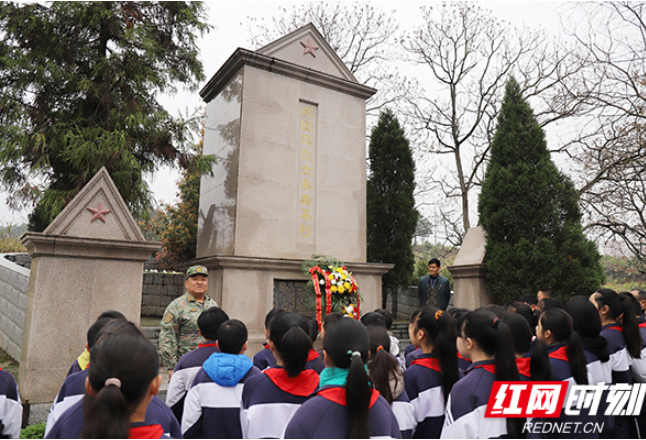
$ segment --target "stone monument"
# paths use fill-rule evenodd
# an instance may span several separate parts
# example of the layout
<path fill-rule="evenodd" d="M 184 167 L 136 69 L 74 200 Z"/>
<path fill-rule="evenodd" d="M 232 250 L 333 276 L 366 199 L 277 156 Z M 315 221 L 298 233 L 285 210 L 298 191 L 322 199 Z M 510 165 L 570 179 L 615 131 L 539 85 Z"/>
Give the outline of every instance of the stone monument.
<path fill-rule="evenodd" d="M 69 368 L 85 346 L 87 330 L 101 312 L 112 309 L 121 311 L 130 320 L 139 325 L 141 313 L 143 264 L 158 247 L 158 243 L 147 242 L 106 170 L 102 168 L 42 233 L 27 232 L 20 238 L 32 258 L 20 362 L 19 385 L 22 399 L 34 403 L 52 402 Z"/>
<path fill-rule="evenodd" d="M 490 296 L 487 293 L 485 287 L 485 280 L 486 266 L 483 262 L 485 254 L 486 234 L 481 226 L 469 228 L 458 253 L 452 265 L 449 269 L 453 278 L 454 300 L 454 306 L 460 308 L 464 308 L 472 310 L 492 303 Z"/>
<path fill-rule="evenodd" d="M 381 305 L 381 278 L 393 265 L 366 263 L 366 142 L 365 101 L 376 91 L 358 82 L 313 25 L 309 24 L 255 51 L 238 48 L 200 92 L 207 105 L 203 153 L 217 156 L 214 177 L 202 177 L 196 258 L 185 265 L 200 263 L 210 268 L 210 295 L 233 317 L 241 319 L 249 326 L 251 343 L 264 342 L 263 324 L 265 315 L 274 305 L 293 310 L 304 311 L 306 277 L 299 271 L 302 261 L 314 255 L 330 255 L 344 262 L 353 273 L 362 293 L 362 310 L 373 310 Z"/>

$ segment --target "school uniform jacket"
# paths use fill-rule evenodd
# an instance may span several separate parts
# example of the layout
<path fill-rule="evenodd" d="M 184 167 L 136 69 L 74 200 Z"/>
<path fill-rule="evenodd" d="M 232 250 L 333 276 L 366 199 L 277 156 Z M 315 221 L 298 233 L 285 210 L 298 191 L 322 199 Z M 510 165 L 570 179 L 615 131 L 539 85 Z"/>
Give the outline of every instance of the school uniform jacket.
<path fill-rule="evenodd" d="M 288 423 L 299 408 L 318 387 L 319 381 L 319 374 L 314 369 L 305 369 L 295 378 L 288 377 L 286 371 L 281 367 L 265 369 L 262 374 L 256 375 L 248 379 L 244 384 L 242 395 L 242 407 L 240 418 L 243 438 L 283 438 Z"/>
<path fill-rule="evenodd" d="M 641 353 L 640 359 L 630 358 L 630 367 L 632 376 L 635 382 L 640 383 L 646 383 L 646 320 L 641 316 L 638 321 L 639 330 L 641 342 Z"/>
<path fill-rule="evenodd" d="M 552 371 L 552 380 L 557 381 L 564 381 L 568 383 L 568 396 L 572 386 L 577 384 L 572 374 L 572 370 L 567 352 L 567 346 L 563 343 L 556 343 L 548 346 L 548 354 Z M 581 427 L 587 423 L 593 423 L 598 421 L 597 416 L 592 416 L 588 414 L 588 410 L 582 409 L 579 415 L 567 415 L 564 408 L 558 419 L 542 419 L 542 421 L 567 422 L 582 423 Z M 591 433 L 587 434 L 582 432 L 578 432 L 576 437 L 583 438 L 598 438 L 597 433 Z M 549 438 L 570 438 L 571 434 L 550 433 Z M 567 398 L 563 403 L 567 405 Z"/>
<path fill-rule="evenodd" d="M 83 400 L 85 396 L 85 381 L 87 377 L 88 371 L 84 370 L 67 377 L 56 398 L 48 417 L 45 434 L 45 438 L 79 438 L 85 425 L 85 419 L 83 411 Z M 146 411 L 146 422 L 158 422 L 167 434 L 174 438 L 181 438 L 180 426 L 174 414 L 170 409 L 158 396 L 154 396 Z"/>
<path fill-rule="evenodd" d="M 11 373 L 0 369 L 0 433 L 3 438 L 19 438 L 22 420 L 22 408 L 21 401 L 19 396 L 17 384 Z"/>
<path fill-rule="evenodd" d="M 285 438 L 347 438 L 348 430 L 348 420 L 346 404 L 345 388 L 337 386 L 325 386 L 303 404 L 297 411 L 289 423 L 285 432 Z M 390 406 L 377 390 L 373 389 L 369 405 L 369 426 L 371 438 L 400 438 L 400 432 L 396 418 Z"/>
<path fill-rule="evenodd" d="M 261 374 L 260 370 L 254 367 L 251 360 L 247 356 L 222 353 L 213 353 L 204 363 L 202 368 L 198 372 L 191 387 L 186 396 L 182 421 L 182 431 L 184 438 L 242 438 L 242 433 L 240 415 L 244 383 L 253 376 Z"/>
<path fill-rule="evenodd" d="M 73 439 L 80 438 L 85 425 L 85 417 L 83 407 L 83 399 L 77 401 L 61 415 L 53 426 L 46 435 L 45 438 L 56 439 Z M 150 425 L 159 424 L 167 438 L 182 438 L 180 427 L 175 417 L 172 412 L 160 398 L 154 396 L 146 411 L 146 418 L 145 423 Z"/>
<path fill-rule="evenodd" d="M 253 365 L 261 371 L 267 368 L 276 366 L 276 360 L 271 350 L 267 347 L 257 353 L 253 357 Z"/>
<path fill-rule="evenodd" d="M 405 365 L 407 369 L 410 365 L 411 365 L 412 361 L 418 358 L 423 352 L 421 348 L 414 348 L 414 349 L 408 352 L 405 356 Z"/>
<path fill-rule="evenodd" d="M 441 438 L 497 438 L 507 436 L 506 418 L 485 418 L 484 415 L 495 377 L 495 368 L 493 360 L 473 362 L 466 372 L 465 376 L 454 384 L 447 403 L 444 424 L 441 434 Z"/>
<path fill-rule="evenodd" d="M 411 402 L 405 389 L 403 389 L 401 394 L 393 400 L 391 406 L 397 420 L 399 427 L 402 440 L 403 439 L 408 439 L 412 438 L 417 426 L 417 421 L 415 407 Z"/>
<path fill-rule="evenodd" d="M 445 401 L 442 391 L 442 375 L 439 364 L 439 356 L 432 354 L 422 354 L 414 360 L 404 373 L 404 379 L 406 392 L 415 410 L 417 425 L 413 438 L 439 438 L 444 421 Z"/>
<path fill-rule="evenodd" d="M 309 352 L 307 362 L 305 368 L 314 370 L 319 375 L 325 367 L 324 359 L 322 355 L 318 352 L 312 349 Z"/>
<path fill-rule="evenodd" d="M 630 358 L 622 331 L 622 326 L 618 323 L 603 325 L 600 335 L 608 341 L 608 351 L 610 358 L 609 362 L 612 372 L 612 383 L 621 383 L 632 384 L 632 377 L 630 371 Z M 616 438 L 628 438 L 628 425 L 629 421 L 626 417 L 614 416 L 615 425 L 613 431 L 610 435 Z"/>
<path fill-rule="evenodd" d="M 171 409 L 180 423 L 183 411 L 185 397 L 197 373 L 207 359 L 215 352 L 220 351 L 215 341 L 207 341 L 199 344 L 197 349 L 191 351 L 183 356 L 177 363 L 170 381 L 168 387 L 166 398 L 166 403 Z"/>

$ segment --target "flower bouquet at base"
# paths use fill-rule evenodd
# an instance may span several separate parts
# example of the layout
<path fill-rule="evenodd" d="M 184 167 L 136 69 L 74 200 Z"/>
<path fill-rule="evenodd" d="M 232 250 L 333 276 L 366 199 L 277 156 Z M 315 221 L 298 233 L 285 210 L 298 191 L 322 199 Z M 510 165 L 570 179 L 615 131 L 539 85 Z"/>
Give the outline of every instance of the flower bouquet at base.
<path fill-rule="evenodd" d="M 313 293 L 316 305 L 316 317 L 320 332 L 323 313 L 322 301 L 325 301 L 325 315 L 336 312 L 346 315 L 358 320 L 360 315 L 360 304 L 361 300 L 358 287 L 352 275 L 341 261 L 329 256 L 314 256 L 309 260 L 304 261 L 301 267 L 302 271 L 312 278 L 307 284 L 308 290 Z"/>

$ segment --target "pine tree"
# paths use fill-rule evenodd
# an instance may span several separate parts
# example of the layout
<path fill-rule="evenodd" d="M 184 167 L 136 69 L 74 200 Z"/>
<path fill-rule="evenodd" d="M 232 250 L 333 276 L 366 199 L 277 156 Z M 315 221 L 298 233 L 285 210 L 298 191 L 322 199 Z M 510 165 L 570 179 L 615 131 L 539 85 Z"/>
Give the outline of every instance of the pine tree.
<path fill-rule="evenodd" d="M 210 28 L 203 22 L 204 8 L 199 2 L 54 2 L 50 5 L 0 2 L 0 165 L 0 183 L 5 190 L 37 200 L 37 204 L 30 220 L 30 230 L 43 230 L 101 167 L 106 167 L 124 199 L 136 216 L 143 213 L 149 208 L 149 191 L 142 175 L 156 170 L 161 164 L 185 165 L 191 160 L 187 133 L 191 128 L 186 119 L 170 116 L 158 101 L 158 94 L 173 91 L 177 83 L 195 89 L 204 76 L 197 54 L 196 37 Z"/>
<path fill-rule="evenodd" d="M 590 295 L 603 283 L 604 273 L 600 263 L 600 255 L 595 244 L 584 236 L 581 224 L 581 212 L 578 205 L 577 193 L 569 178 L 560 172 L 551 160 L 543 130 L 538 124 L 528 103 L 523 99 L 517 82 L 511 77 L 506 86 L 506 92 L 498 119 L 498 127 L 491 145 L 491 153 L 479 201 L 480 222 L 487 234 L 485 261 L 487 265 L 486 288 L 496 302 L 503 303 L 527 293 L 535 293 L 543 287 L 551 287 L 562 301 L 573 295 Z"/>
<path fill-rule="evenodd" d="M 390 110 L 381 112 L 378 123 L 372 130 L 369 149 L 370 171 L 367 187 L 367 253 L 369 262 L 395 263 L 395 267 L 383 277 L 383 299 L 384 303 L 389 289 L 407 285 L 414 270 L 414 258 L 412 250 L 412 239 L 415 233 L 419 213 L 415 208 L 414 192 L 415 186 L 414 178 L 415 166 L 409 144 L 397 119 Z"/>

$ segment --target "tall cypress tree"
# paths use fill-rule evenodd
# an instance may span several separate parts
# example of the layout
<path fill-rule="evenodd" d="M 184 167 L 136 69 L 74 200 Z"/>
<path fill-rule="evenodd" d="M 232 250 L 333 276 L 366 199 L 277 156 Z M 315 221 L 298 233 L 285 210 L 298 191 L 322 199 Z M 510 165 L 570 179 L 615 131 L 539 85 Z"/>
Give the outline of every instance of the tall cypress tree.
<path fill-rule="evenodd" d="M 383 277 L 383 298 L 384 302 L 389 289 L 407 284 L 414 269 L 414 258 L 412 250 L 412 242 L 419 214 L 415 208 L 414 193 L 415 185 L 414 178 L 415 166 L 409 144 L 397 119 L 389 109 L 380 113 L 379 122 L 372 130 L 369 150 L 370 168 L 371 173 L 367 187 L 367 248 L 368 260 L 374 262 L 394 263 L 395 267 Z"/>
<path fill-rule="evenodd" d="M 491 155 L 479 200 L 480 221 L 487 234 L 485 261 L 487 265 L 486 286 L 495 301 L 501 303 L 516 298 L 525 293 L 535 293 L 542 287 L 552 287 L 559 298 L 564 300 L 573 295 L 589 295 L 603 283 L 604 273 L 600 263 L 600 255 L 595 244 L 584 236 L 581 224 L 581 212 L 578 205 L 577 194 L 570 179 L 560 172 L 551 160 L 543 131 L 537 122 L 529 105 L 522 97 L 518 83 L 511 77 L 506 86 L 506 92 L 498 119 L 498 127 L 491 145 Z"/>

